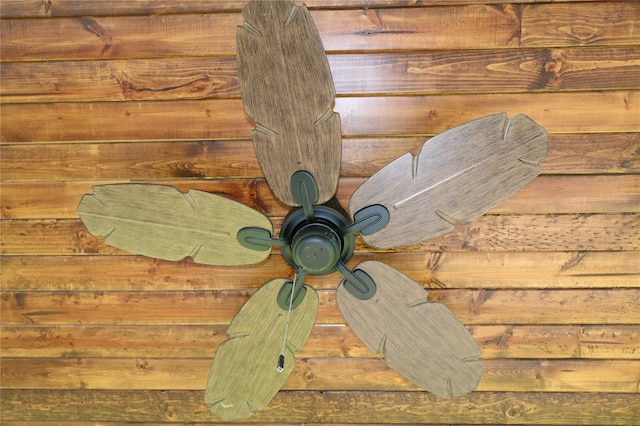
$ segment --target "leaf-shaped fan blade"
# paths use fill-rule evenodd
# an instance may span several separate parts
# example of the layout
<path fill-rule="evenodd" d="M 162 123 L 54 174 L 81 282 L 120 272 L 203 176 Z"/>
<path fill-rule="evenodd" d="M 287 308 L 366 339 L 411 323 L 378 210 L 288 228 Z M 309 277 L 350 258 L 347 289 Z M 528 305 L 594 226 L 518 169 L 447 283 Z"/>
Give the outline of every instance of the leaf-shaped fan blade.
<path fill-rule="evenodd" d="M 277 304 L 277 297 L 284 285 L 290 281 L 279 277 L 264 284 L 239 311 L 227 330 L 228 339 L 219 346 L 209 374 L 205 396 L 205 403 L 211 407 L 211 411 L 223 420 L 227 421 L 249 417 L 253 412 L 266 406 L 277 393 L 293 370 L 295 362 L 293 353 L 302 347 L 308 338 L 314 323 L 318 307 L 318 296 L 312 288 L 303 286 L 304 299 L 291 311 L 284 354 L 285 359 L 282 371 L 277 370 L 288 313 Z"/>
<path fill-rule="evenodd" d="M 382 353 L 388 366 L 417 385 L 441 397 L 462 395 L 475 389 L 483 372 L 483 363 L 478 360 L 481 350 L 458 318 L 441 303 L 427 301 L 427 292 L 411 279 L 395 269 L 376 261 L 365 261 L 354 268 L 366 272 L 376 284 L 376 294 L 368 300 L 361 300 L 353 296 L 342 283 L 337 290 L 336 301 L 349 326 L 373 353 Z"/>
<path fill-rule="evenodd" d="M 261 227 L 272 231 L 272 224 L 265 215 L 241 203 L 213 194 L 195 190 L 184 194 L 172 186 L 142 184 L 117 184 L 93 187 L 93 194 L 84 194 L 76 211 L 91 234 L 103 237 L 108 244 L 135 253 L 166 260 L 180 260 L 190 255 L 195 262 L 216 265 L 238 265 L 258 263 L 268 257 L 269 251 L 255 251 L 244 247 L 238 243 L 236 236 L 240 229 L 248 226 Z"/>
<path fill-rule="evenodd" d="M 394 160 L 371 177 L 353 193 L 349 207 L 352 214 L 369 205 L 378 204 L 384 205 L 390 213 L 390 220 L 386 228 L 374 234 L 363 237 L 366 242 L 375 247 L 388 248 L 413 244 L 451 231 L 456 223 L 470 221 L 502 203 L 525 186 L 540 173 L 539 163 L 547 156 L 548 137 L 545 130 L 525 115 L 517 115 L 509 121 L 505 113 L 500 113 L 466 123 L 439 134 L 424 144 L 418 157 L 408 153 Z"/>
<path fill-rule="evenodd" d="M 341 129 L 339 115 L 332 110 L 335 94 L 331 72 L 322 44 L 310 14 L 305 5 L 297 6 L 291 1 L 252 1 L 243 8 L 245 24 L 237 29 L 237 48 L 240 88 L 245 111 L 257 123 L 253 135 L 256 153 L 267 180 L 275 194 L 280 200 L 289 205 L 296 205 L 290 190 L 290 178 L 296 171 L 304 170 L 312 174 L 319 187 L 319 204 L 328 201 L 335 193 L 339 176 L 341 156 Z"/>

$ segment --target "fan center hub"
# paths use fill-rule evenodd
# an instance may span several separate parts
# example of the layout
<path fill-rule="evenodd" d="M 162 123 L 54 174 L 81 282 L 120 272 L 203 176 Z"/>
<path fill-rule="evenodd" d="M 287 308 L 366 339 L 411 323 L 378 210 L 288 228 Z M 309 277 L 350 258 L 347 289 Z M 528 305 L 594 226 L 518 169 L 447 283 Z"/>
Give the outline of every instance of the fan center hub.
<path fill-rule="evenodd" d="M 314 219 L 310 221 L 305 217 L 303 209 L 299 208 L 293 210 L 288 214 L 283 223 L 279 237 L 285 239 L 289 242 L 287 246 L 281 248 L 283 256 L 293 268 L 301 268 L 310 275 L 324 275 L 335 271 L 337 262 L 347 262 L 353 253 L 355 242 L 353 235 L 341 236 L 339 231 L 349 225 L 351 222 L 348 216 L 337 202 L 330 202 L 326 204 L 313 206 Z"/>
<path fill-rule="evenodd" d="M 294 262 L 310 274 L 323 274 L 331 271 L 335 266 L 340 257 L 342 245 L 339 237 L 335 231 L 326 225 L 318 223 L 313 223 L 302 227 L 294 236 L 291 248 Z"/>

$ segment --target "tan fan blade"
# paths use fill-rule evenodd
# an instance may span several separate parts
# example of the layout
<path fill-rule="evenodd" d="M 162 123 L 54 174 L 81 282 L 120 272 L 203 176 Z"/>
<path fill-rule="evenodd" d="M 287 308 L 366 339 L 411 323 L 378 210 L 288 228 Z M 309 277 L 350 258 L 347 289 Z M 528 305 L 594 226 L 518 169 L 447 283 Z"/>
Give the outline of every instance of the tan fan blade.
<path fill-rule="evenodd" d="M 277 393 L 291 373 L 295 364 L 294 352 L 301 348 L 307 340 L 313 326 L 318 308 L 318 296 L 312 288 L 304 286 L 297 305 L 289 313 L 278 305 L 277 299 L 284 286 L 292 287 L 290 280 L 279 278 L 268 282 L 254 294 L 238 313 L 227 330 L 228 339 L 219 346 L 209 374 L 205 396 L 205 403 L 211 407 L 211 411 L 225 421 L 247 418 L 255 411 L 265 407 Z M 278 370 L 280 355 L 284 355 L 284 361 Z M 287 336 L 283 352 L 283 336 Z"/>
<path fill-rule="evenodd" d="M 349 208 L 352 214 L 369 205 L 380 204 L 388 209 L 390 216 L 389 224 L 379 232 L 362 237 L 371 246 L 387 248 L 413 244 L 451 231 L 456 223 L 470 221 L 502 203 L 526 185 L 540 173 L 539 163 L 547 156 L 548 137 L 545 130 L 525 115 L 518 115 L 508 121 L 506 114 L 502 113 L 481 118 L 453 128 L 427 141 L 418 157 L 408 153 L 393 161 L 371 177 L 355 191 L 351 199 Z"/>
<path fill-rule="evenodd" d="M 363 301 L 353 295 L 346 289 L 344 281 L 337 289 L 336 301 L 349 326 L 368 348 L 375 353 L 382 353 L 388 366 L 417 385 L 443 398 L 450 395 L 459 396 L 474 390 L 477 386 L 483 371 L 483 363 L 478 360 L 481 350 L 458 318 L 441 303 L 427 301 L 427 292 L 407 276 L 385 264 L 375 261 L 367 261 L 357 265 L 354 272 L 363 271 L 371 277 L 376 284 L 376 291 L 372 298 Z"/>
<path fill-rule="evenodd" d="M 93 194 L 84 194 L 77 209 L 78 214 L 89 231 L 94 235 L 103 236 L 107 244 L 135 253 L 166 260 L 180 260 L 190 255 L 195 262 L 218 265 L 238 265 L 258 263 L 268 257 L 269 251 L 256 251 L 240 246 L 236 237 L 239 229 L 250 226 L 261 227 L 272 231 L 272 224 L 266 216 L 248 206 L 217 195 L 195 190 L 184 194 L 172 186 L 140 184 L 118 184 L 93 187 Z"/>
<path fill-rule="evenodd" d="M 312 174 L 319 187 L 319 204 L 328 201 L 335 193 L 339 176 L 341 157 L 341 129 L 339 115 L 332 110 L 335 94 L 331 72 L 321 41 L 309 12 L 305 6 L 297 6 L 291 1 L 274 1 L 251 1 L 243 9 L 245 24 L 237 29 L 237 48 L 240 86 L 245 112 L 257 123 L 253 135 L 256 153 L 267 180 L 275 194 L 280 200 L 289 205 L 296 205 L 290 191 L 290 178 L 297 171 L 304 170 Z"/>

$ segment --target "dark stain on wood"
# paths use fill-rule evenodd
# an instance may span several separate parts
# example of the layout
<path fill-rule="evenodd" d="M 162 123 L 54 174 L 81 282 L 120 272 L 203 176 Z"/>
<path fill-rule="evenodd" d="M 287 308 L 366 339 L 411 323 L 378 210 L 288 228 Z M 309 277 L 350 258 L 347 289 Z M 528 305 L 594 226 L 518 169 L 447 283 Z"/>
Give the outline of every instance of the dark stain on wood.
<path fill-rule="evenodd" d="M 104 55 L 111 47 L 113 38 L 112 32 L 104 28 L 96 19 L 92 18 L 80 18 L 79 20 L 85 30 L 97 36 L 103 44 L 103 47 L 100 54 Z"/>

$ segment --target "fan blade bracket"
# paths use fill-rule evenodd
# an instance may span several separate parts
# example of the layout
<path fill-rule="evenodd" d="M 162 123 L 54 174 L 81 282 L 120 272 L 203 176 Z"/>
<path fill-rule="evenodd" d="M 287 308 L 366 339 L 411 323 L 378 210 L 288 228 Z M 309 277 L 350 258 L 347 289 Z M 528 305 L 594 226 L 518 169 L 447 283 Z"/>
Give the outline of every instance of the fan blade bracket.
<path fill-rule="evenodd" d="M 352 271 L 342 262 L 338 262 L 336 266 L 337 270 L 344 278 L 342 285 L 352 296 L 362 301 L 365 301 L 370 299 L 376 294 L 377 288 L 375 281 L 371 277 L 371 276 L 361 269 L 356 269 Z"/>
<path fill-rule="evenodd" d="M 271 249 L 271 247 L 283 247 L 288 245 L 288 241 L 284 239 L 272 237 L 271 232 L 266 229 L 258 227 L 246 227 L 239 230 L 237 234 L 237 239 L 239 244 L 246 248 L 257 251 L 266 251 Z"/>
<path fill-rule="evenodd" d="M 390 215 L 388 209 L 384 206 L 380 204 L 375 204 L 363 208 L 354 214 L 354 223 L 339 230 L 339 234 L 342 236 L 350 235 L 359 232 L 363 235 L 370 235 L 383 229 L 388 223 L 390 219 Z"/>
<path fill-rule="evenodd" d="M 316 180 L 312 174 L 305 170 L 297 170 L 291 177 L 290 183 L 291 187 L 291 194 L 295 203 L 302 206 L 304 211 L 307 222 L 310 223 L 315 220 L 313 205 L 317 203 L 319 198 L 319 189 Z"/>
<path fill-rule="evenodd" d="M 285 282 L 278 293 L 277 302 L 280 308 L 285 311 L 290 309 L 293 310 L 300 306 L 306 295 L 306 288 L 304 285 L 304 280 L 308 274 L 301 269 L 297 270 L 295 279 Z"/>

